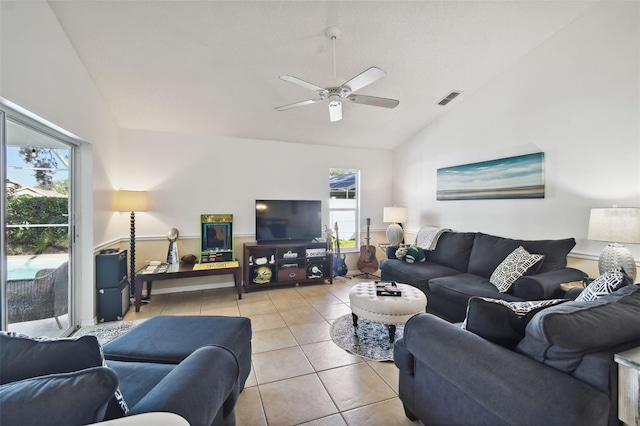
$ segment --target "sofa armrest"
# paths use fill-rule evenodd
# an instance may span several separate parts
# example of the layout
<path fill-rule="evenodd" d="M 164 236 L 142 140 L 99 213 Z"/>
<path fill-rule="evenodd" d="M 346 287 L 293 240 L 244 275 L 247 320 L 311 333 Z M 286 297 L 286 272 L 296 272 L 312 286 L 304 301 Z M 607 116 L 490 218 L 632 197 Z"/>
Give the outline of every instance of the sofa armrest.
<path fill-rule="evenodd" d="M 583 272 L 573 268 L 565 268 L 529 276 L 524 276 L 515 281 L 512 287 L 512 294 L 524 300 L 541 300 L 562 297 L 564 293 L 560 288 L 560 284 L 575 281 L 579 281 L 588 275 Z"/>
<path fill-rule="evenodd" d="M 601 392 L 575 378 L 490 342 L 472 333 L 430 314 L 417 314 L 406 323 L 403 342 L 416 359 L 416 378 L 421 368 L 429 368 L 481 405 L 508 424 L 529 425 L 565 425 L 569 424 L 600 425 L 607 423 L 610 406 L 609 398 Z"/>
<path fill-rule="evenodd" d="M 239 364 L 234 354 L 228 349 L 217 346 L 205 346 L 195 351 L 178 365 L 166 376 L 130 410 L 129 415 L 158 411 L 169 412 L 180 415 L 192 425 L 211 425 L 233 390 L 237 382 L 239 374 Z"/>
<path fill-rule="evenodd" d="M 387 259 L 397 259 L 396 255 L 395 254 L 398 248 L 398 246 L 393 246 L 389 245 L 391 246 L 387 246 L 386 251 L 386 255 Z"/>
<path fill-rule="evenodd" d="M 147 413 L 141 414 L 103 421 L 98 423 L 94 423 L 86 426 L 151 426 L 149 425 L 158 426 L 190 426 L 185 419 L 173 413 L 161 412 L 155 412 L 151 413 Z"/>

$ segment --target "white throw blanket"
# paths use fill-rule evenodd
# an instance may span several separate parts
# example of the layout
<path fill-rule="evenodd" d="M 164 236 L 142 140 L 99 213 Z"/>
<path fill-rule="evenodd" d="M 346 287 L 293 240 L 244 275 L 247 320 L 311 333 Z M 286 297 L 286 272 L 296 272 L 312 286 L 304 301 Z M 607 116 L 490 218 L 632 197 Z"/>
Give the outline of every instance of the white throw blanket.
<path fill-rule="evenodd" d="M 451 231 L 450 229 L 437 227 L 426 225 L 421 228 L 418 233 L 416 237 L 415 245 L 425 250 L 430 251 L 435 250 L 437 242 L 440 236 L 445 232 Z"/>

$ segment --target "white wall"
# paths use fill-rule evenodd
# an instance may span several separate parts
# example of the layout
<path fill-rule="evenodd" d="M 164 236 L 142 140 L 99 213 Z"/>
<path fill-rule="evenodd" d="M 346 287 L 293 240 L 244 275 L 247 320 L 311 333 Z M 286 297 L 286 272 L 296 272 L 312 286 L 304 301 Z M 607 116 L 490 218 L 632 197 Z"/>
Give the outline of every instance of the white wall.
<path fill-rule="evenodd" d="M 84 324 L 93 323 L 95 297 L 94 293 L 93 256 L 94 241 L 109 241 L 121 236 L 120 230 L 109 225 L 112 215 L 108 194 L 112 187 L 110 178 L 115 175 L 119 130 L 112 116 L 51 10 L 47 2 L 39 0 L 17 2 L 2 0 L 0 4 L 0 96 L 55 124 L 87 141 L 80 149 L 83 164 L 79 171 L 83 174 L 79 180 L 82 197 L 78 220 L 81 227 L 79 235 L 82 258 L 77 272 L 81 286 L 80 292 L 77 296 L 82 308 L 80 321 Z"/>
<path fill-rule="evenodd" d="M 319 199 L 323 201 L 325 224 L 328 218 L 329 167 L 357 169 L 361 170 L 361 205 L 362 217 L 372 217 L 372 227 L 383 228 L 382 217 L 383 207 L 391 201 L 391 156 L 389 151 L 308 145 L 275 141 L 227 138 L 178 134 L 137 130 L 122 130 L 122 157 L 115 187 L 150 191 L 150 204 L 149 212 L 136 214 L 136 236 L 165 235 L 169 228 L 175 227 L 184 235 L 199 235 L 200 214 L 213 214 L 230 213 L 234 215 L 234 234 L 246 236 L 255 234 L 255 199 Z"/>
<path fill-rule="evenodd" d="M 55 124 L 87 141 L 82 150 L 83 161 L 81 234 L 82 252 L 90 252 L 82 259 L 80 303 L 82 307 L 81 323 L 93 323 L 95 300 L 93 266 L 93 248 L 128 236 L 128 214 L 113 213 L 111 206 L 112 189 L 143 189 L 151 192 L 151 211 L 137 214 L 136 235 L 143 239 L 164 236 L 170 227 L 177 227 L 183 235 L 199 236 L 199 214 L 204 213 L 234 213 L 236 234 L 246 235 L 254 233 L 254 199 L 259 198 L 293 198 L 326 199 L 329 167 L 356 168 L 362 170 L 362 214 L 372 218 L 372 226 L 382 228 L 382 208 L 391 201 L 391 156 L 389 152 L 314 146 L 276 142 L 179 135 L 130 130 L 120 130 L 46 1 L 13 2 L 3 0 L 0 4 L 0 96 Z"/>
<path fill-rule="evenodd" d="M 1 33 L 1 96 L 78 136 L 93 145 L 94 152 L 93 177 L 93 189 L 95 194 L 93 238 L 98 241 L 112 239 L 117 236 L 114 229 L 107 229 L 112 209 L 105 192 L 113 187 L 111 176 L 115 175 L 118 154 L 119 129 L 111 113 L 80 60 L 46 1 L 36 0 L 25 2 L 4 1 L 0 2 L 2 22 Z"/>
<path fill-rule="evenodd" d="M 362 217 L 372 217 L 372 229 L 384 229 L 382 218 L 383 207 L 391 201 L 391 169 L 392 157 L 389 151 L 309 145 L 276 141 L 239 139 L 138 130 L 122 130 L 121 160 L 115 187 L 149 191 L 150 201 L 149 211 L 136 214 L 136 264 L 141 267 L 150 260 L 164 260 L 167 251 L 166 234 L 172 226 L 178 229 L 181 236 L 178 242 L 180 256 L 187 253 L 198 254 L 201 214 L 233 214 L 236 257 L 242 258 L 242 242 L 255 240 L 255 199 L 318 199 L 323 201 L 324 218 L 323 225 L 328 225 L 329 168 L 359 169 L 361 173 L 361 195 L 360 200 Z M 191 290 L 233 285 L 230 275 L 177 282 L 170 280 L 154 283 L 154 293 Z M 112 213 L 124 232 L 129 229 L 129 215 L 124 213 Z"/>
<path fill-rule="evenodd" d="M 409 230 L 417 230 L 421 225 L 430 224 L 466 231 L 478 231 L 517 238 L 551 238 L 574 237 L 579 241 L 574 252 L 598 256 L 605 244 L 586 240 L 589 211 L 591 207 L 626 206 L 640 207 L 640 2 L 602 2 L 525 57 L 480 91 L 466 94 L 448 105 L 448 114 L 394 151 L 394 203 L 409 206 L 410 215 Z M 436 201 L 436 172 L 439 168 L 540 151 L 545 153 L 546 194 L 543 200 Z M 636 259 L 640 259 L 640 245 L 630 245 Z"/>

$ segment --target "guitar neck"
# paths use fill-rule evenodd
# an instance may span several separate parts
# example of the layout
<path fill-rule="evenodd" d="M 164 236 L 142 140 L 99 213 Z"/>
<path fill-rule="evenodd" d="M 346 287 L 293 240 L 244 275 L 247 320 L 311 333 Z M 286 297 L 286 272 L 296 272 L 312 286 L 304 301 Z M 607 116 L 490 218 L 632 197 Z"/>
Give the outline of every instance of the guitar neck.
<path fill-rule="evenodd" d="M 367 234 L 365 240 L 366 240 L 366 244 L 367 250 L 368 250 L 370 243 L 370 218 L 368 218 L 366 219 L 367 227 Z"/>

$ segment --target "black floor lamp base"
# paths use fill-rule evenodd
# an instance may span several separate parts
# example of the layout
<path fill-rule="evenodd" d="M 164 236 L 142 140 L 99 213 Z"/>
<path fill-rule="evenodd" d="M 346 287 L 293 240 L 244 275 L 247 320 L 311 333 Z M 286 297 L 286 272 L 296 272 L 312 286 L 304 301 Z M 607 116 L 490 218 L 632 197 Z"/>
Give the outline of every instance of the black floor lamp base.
<path fill-rule="evenodd" d="M 129 272 L 130 280 L 130 296 L 135 299 L 136 291 L 135 256 L 135 213 L 133 210 L 130 214 L 130 268 Z"/>

